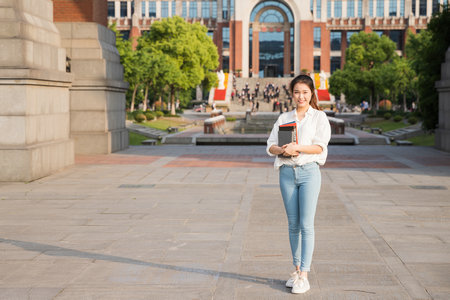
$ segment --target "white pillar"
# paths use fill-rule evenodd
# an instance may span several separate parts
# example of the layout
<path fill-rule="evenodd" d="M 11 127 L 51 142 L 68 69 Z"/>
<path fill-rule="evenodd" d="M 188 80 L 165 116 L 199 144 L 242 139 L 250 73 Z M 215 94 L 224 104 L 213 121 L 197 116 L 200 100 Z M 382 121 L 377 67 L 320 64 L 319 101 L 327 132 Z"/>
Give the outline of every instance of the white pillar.
<path fill-rule="evenodd" d="M 222 19 L 223 15 L 223 4 L 222 0 L 217 0 L 217 10 L 218 8 L 217 15 L 217 22 L 222 22 L 223 18 Z"/>
<path fill-rule="evenodd" d="M 330 2 L 331 8 L 331 18 L 334 18 L 335 17 L 334 12 L 334 0 L 331 0 L 331 4 Z"/>
<path fill-rule="evenodd" d="M 116 1 L 114 2 L 115 6 L 115 18 L 120 18 L 120 1 Z"/>
<path fill-rule="evenodd" d="M 400 3 L 402 0 L 397 0 L 397 6 L 396 17 L 399 17 L 400 15 L 400 6 L 401 8 Z"/>
<path fill-rule="evenodd" d="M 187 18 L 191 18 L 190 13 L 190 1 L 186 1 L 186 14 Z"/>
<path fill-rule="evenodd" d="M 131 18 L 131 3 L 129 0 L 127 3 L 127 18 Z"/>
<path fill-rule="evenodd" d="M 326 0 L 320 0 L 322 1 L 321 4 L 321 20 L 319 21 L 323 22 L 326 22 L 327 20 L 327 11 L 328 1 Z"/>
<path fill-rule="evenodd" d="M 211 0 L 210 3 L 210 7 L 209 5 L 210 12 L 209 14 L 210 16 L 211 19 L 213 15 L 213 5 Z"/>
<path fill-rule="evenodd" d="M 420 6 L 420 2 L 419 0 L 415 0 L 416 4 L 416 8 L 415 15 L 417 17 L 419 17 Z"/>
<path fill-rule="evenodd" d="M 202 5 L 203 1 L 198 1 L 197 4 L 197 17 L 200 18 L 202 17 Z"/>
<path fill-rule="evenodd" d="M 388 17 L 389 15 L 389 0 L 384 0 L 384 16 L 382 17 Z"/>
<path fill-rule="evenodd" d="M 427 6 L 426 13 L 427 17 L 431 17 L 432 13 L 432 0 L 427 0 Z"/>
<path fill-rule="evenodd" d="M 161 1 L 156 1 L 156 18 L 161 18 Z"/>
<path fill-rule="evenodd" d="M 173 17 L 175 15 L 173 14 L 172 13 L 172 2 L 174 1 L 169 1 L 168 4 L 168 13 L 169 17 Z"/>
<path fill-rule="evenodd" d="M 342 0 L 342 18 L 344 18 L 348 17 L 347 14 L 347 0 Z"/>

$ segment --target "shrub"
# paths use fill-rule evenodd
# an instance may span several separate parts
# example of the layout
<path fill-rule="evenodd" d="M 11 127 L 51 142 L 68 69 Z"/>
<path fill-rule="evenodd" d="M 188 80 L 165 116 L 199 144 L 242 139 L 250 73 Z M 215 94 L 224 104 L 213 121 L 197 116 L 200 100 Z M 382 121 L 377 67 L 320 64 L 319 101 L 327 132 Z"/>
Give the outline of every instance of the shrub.
<path fill-rule="evenodd" d="M 134 113 L 132 112 L 127 112 L 126 114 L 127 120 L 134 120 Z"/>
<path fill-rule="evenodd" d="M 144 114 L 143 113 L 139 113 L 134 116 L 136 117 L 134 117 L 137 122 L 140 123 L 146 120 L 146 118 Z"/>
<path fill-rule="evenodd" d="M 390 113 L 385 113 L 384 115 L 384 119 L 389 120 L 392 116 L 392 114 Z"/>
<path fill-rule="evenodd" d="M 157 118 L 163 117 L 164 115 L 165 114 L 161 111 L 156 111 L 155 114 Z"/>
<path fill-rule="evenodd" d="M 394 121 L 395 122 L 399 122 L 403 120 L 402 116 L 398 115 L 396 115 L 396 117 L 395 115 L 393 119 Z"/>
<path fill-rule="evenodd" d="M 231 122 L 237 121 L 236 120 L 236 118 L 234 117 L 226 117 L 226 121 Z"/>
<path fill-rule="evenodd" d="M 164 115 L 166 117 L 179 117 L 181 116 L 174 114 L 176 115 L 173 115 L 169 113 Z"/>
<path fill-rule="evenodd" d="M 155 119 L 155 114 L 152 112 L 148 111 L 144 114 L 146 118 L 148 121 Z"/>
<path fill-rule="evenodd" d="M 408 123 L 412 124 L 412 125 L 417 123 L 417 118 L 412 116 L 408 118 Z"/>

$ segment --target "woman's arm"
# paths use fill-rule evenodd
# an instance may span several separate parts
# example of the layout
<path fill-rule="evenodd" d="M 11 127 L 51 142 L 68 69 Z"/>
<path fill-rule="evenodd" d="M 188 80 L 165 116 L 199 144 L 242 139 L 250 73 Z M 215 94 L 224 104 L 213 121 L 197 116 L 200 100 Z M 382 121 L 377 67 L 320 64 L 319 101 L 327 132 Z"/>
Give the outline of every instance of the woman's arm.
<path fill-rule="evenodd" d="M 291 155 L 298 155 L 299 153 L 312 154 L 318 154 L 322 153 L 323 150 L 321 146 L 317 145 L 299 145 L 295 143 L 291 143 L 286 145 L 282 146 L 282 148 L 286 154 Z"/>
<path fill-rule="evenodd" d="M 276 145 L 272 145 L 269 149 L 269 152 L 272 154 L 277 155 L 284 154 L 285 152 L 285 150 L 283 148 Z"/>

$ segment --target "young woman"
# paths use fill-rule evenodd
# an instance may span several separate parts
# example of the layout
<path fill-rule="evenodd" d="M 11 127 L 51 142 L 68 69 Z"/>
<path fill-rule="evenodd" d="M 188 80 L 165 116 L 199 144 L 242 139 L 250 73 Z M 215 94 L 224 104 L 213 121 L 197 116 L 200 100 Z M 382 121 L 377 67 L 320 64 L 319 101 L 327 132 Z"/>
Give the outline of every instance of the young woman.
<path fill-rule="evenodd" d="M 279 181 L 282 196 L 288 220 L 289 237 L 295 271 L 285 285 L 292 288 L 291 293 L 304 293 L 310 289 L 308 278 L 314 247 L 314 220 L 321 183 L 321 174 L 318 166 L 325 163 L 327 155 L 327 146 L 331 136 L 331 129 L 326 114 L 319 109 L 312 79 L 306 75 L 300 75 L 293 79 L 290 85 L 290 89 L 296 109 L 282 114 L 275 123 L 267 143 L 267 153 L 272 156 L 276 156 L 274 165 L 279 171 Z M 278 138 L 279 126 L 293 121 L 296 122 L 298 141 L 284 145 L 278 145 Z"/>

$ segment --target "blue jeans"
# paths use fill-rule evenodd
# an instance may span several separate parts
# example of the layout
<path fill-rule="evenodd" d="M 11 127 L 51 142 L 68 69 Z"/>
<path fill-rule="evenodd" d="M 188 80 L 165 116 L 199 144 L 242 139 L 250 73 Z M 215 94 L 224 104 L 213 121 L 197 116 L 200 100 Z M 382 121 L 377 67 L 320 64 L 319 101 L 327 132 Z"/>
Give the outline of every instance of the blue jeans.
<path fill-rule="evenodd" d="M 288 220 L 290 245 L 292 253 L 294 266 L 300 266 L 300 271 L 310 271 L 311 262 L 314 249 L 314 220 L 318 198 L 321 186 L 321 175 L 319 167 L 317 163 L 313 162 L 300 166 L 293 167 L 284 165 L 280 168 L 279 175 L 280 187 L 283 200 Z"/>

